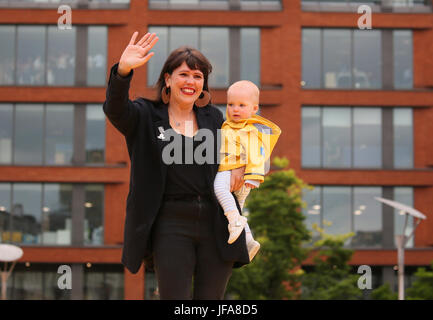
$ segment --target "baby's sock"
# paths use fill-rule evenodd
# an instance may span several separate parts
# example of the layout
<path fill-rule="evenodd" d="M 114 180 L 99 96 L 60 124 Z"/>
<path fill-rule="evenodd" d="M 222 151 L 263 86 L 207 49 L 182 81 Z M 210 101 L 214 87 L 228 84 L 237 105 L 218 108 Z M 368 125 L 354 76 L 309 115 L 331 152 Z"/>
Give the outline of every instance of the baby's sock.
<path fill-rule="evenodd" d="M 246 241 L 247 243 L 254 240 L 253 236 L 252 235 L 251 229 L 249 227 L 248 222 L 245 226 L 246 237 Z"/>

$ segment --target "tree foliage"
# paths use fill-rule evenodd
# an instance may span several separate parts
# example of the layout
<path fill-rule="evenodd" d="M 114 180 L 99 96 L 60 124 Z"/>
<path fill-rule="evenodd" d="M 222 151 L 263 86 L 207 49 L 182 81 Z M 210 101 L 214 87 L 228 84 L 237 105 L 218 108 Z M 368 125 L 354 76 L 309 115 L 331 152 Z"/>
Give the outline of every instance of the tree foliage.
<path fill-rule="evenodd" d="M 309 241 L 310 237 L 308 230 L 303 222 L 305 218 L 302 212 L 302 189 L 306 186 L 302 180 L 297 177 L 292 169 L 287 169 L 288 161 L 283 158 L 275 158 L 273 164 L 277 169 L 268 176 L 258 189 L 252 190 L 247 200 L 246 206 L 249 212 L 249 224 L 256 240 L 260 242 L 261 248 L 252 263 L 239 269 L 234 269 L 227 291 L 234 299 L 289 299 L 293 297 L 295 290 L 286 290 L 290 288 L 296 288 L 298 284 L 298 275 L 295 271 L 306 257 L 308 250 L 302 246 L 302 242 Z"/>
<path fill-rule="evenodd" d="M 430 271 L 423 267 L 418 268 L 415 274 L 416 279 L 410 288 L 406 289 L 406 300 L 433 300 L 433 261 L 431 264 Z"/>

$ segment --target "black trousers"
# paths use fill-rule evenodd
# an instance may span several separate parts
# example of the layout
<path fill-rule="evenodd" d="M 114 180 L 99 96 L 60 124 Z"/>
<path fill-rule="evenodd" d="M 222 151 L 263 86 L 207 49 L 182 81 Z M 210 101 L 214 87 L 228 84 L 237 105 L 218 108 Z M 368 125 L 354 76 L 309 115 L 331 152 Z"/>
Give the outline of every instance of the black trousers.
<path fill-rule="evenodd" d="M 169 200 L 164 202 L 154 226 L 152 236 L 152 247 L 154 259 L 154 266 L 161 299 L 176 299 L 181 300 L 198 299 L 205 299 L 210 300 L 223 299 L 227 284 L 232 273 L 233 262 L 222 261 L 216 246 L 216 241 L 212 225 L 214 220 L 213 215 L 218 213 L 214 205 L 208 200 Z"/>

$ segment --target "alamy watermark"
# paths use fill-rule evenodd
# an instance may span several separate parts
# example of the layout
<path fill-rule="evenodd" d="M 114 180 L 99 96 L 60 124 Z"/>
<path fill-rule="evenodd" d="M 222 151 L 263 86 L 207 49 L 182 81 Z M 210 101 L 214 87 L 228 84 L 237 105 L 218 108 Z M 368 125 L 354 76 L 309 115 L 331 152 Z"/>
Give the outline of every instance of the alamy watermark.
<path fill-rule="evenodd" d="M 166 165 L 177 164 L 191 164 L 195 163 L 200 164 L 222 164 L 226 165 L 241 164 L 258 166 L 263 164 L 266 173 L 269 169 L 269 147 L 271 144 L 271 133 L 270 129 L 259 129 L 262 134 L 256 134 L 255 131 L 239 130 L 229 130 L 217 129 L 216 138 L 210 129 L 204 128 L 200 129 L 193 135 L 193 121 L 185 121 L 185 133 L 192 139 L 186 139 L 182 144 L 182 137 L 178 132 L 173 129 L 169 129 L 165 130 L 161 125 L 155 134 L 156 138 L 166 143 L 162 149 L 162 160 Z M 201 142 L 194 148 L 194 142 Z M 219 157 L 215 157 L 215 151 L 219 153 Z"/>
<path fill-rule="evenodd" d="M 367 265 L 361 265 L 360 267 L 359 265 L 357 272 L 358 274 L 362 274 L 359 278 L 357 284 L 359 289 L 363 290 L 368 289 L 372 289 L 372 274 L 371 267 Z"/>
<path fill-rule="evenodd" d="M 70 6 L 66 5 L 59 5 L 57 13 L 62 14 L 59 18 L 57 23 L 58 27 L 58 29 L 63 30 L 68 30 L 72 29 L 72 10 Z"/>
<path fill-rule="evenodd" d="M 60 290 L 71 290 L 72 288 L 72 271 L 70 266 L 66 265 L 60 265 L 57 271 L 58 274 L 62 275 L 58 278 L 57 285 Z"/>
<path fill-rule="evenodd" d="M 360 14 L 363 13 L 363 15 L 362 16 L 358 18 L 358 28 L 362 30 L 365 29 L 372 29 L 372 10 L 370 6 L 368 5 L 360 5 L 358 8 L 357 12 Z"/>

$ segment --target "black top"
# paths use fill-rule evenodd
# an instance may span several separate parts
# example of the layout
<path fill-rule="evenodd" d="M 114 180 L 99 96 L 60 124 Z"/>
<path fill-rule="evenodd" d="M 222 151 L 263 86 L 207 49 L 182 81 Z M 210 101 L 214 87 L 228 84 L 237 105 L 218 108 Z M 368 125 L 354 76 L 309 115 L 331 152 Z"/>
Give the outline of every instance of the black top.
<path fill-rule="evenodd" d="M 166 180 L 165 195 L 201 195 L 210 197 L 211 193 L 210 187 L 207 182 L 206 175 L 205 166 L 196 162 L 198 161 L 194 156 L 194 152 L 200 144 L 204 142 L 193 137 L 188 137 L 181 134 L 175 134 L 178 136 L 171 139 L 174 147 L 171 153 L 172 159 L 175 158 L 174 151 L 177 150 L 182 150 L 182 153 L 177 160 L 182 160 L 170 164 L 166 164 L 167 168 L 167 175 Z"/>

